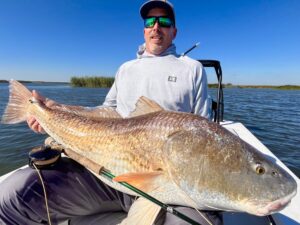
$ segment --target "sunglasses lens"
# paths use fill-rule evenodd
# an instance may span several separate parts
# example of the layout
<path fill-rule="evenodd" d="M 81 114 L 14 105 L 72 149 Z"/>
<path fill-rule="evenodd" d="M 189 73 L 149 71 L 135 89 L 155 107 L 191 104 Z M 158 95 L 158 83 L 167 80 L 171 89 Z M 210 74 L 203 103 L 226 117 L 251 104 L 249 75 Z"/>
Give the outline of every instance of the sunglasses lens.
<path fill-rule="evenodd" d="M 168 28 L 172 26 L 173 24 L 172 20 L 170 18 L 164 17 L 159 17 L 158 22 L 159 20 L 159 25 L 162 27 L 168 27 Z"/>
<path fill-rule="evenodd" d="M 149 17 L 151 18 L 146 18 L 144 21 L 144 25 L 146 28 L 150 28 L 154 26 L 156 21 L 156 18 L 154 17 Z"/>
<path fill-rule="evenodd" d="M 172 20 L 170 18 L 166 17 L 149 17 L 144 20 L 144 24 L 145 28 L 152 28 L 155 24 L 157 20 L 158 22 L 161 27 L 165 27 L 168 28 L 172 26 L 173 24 Z"/>

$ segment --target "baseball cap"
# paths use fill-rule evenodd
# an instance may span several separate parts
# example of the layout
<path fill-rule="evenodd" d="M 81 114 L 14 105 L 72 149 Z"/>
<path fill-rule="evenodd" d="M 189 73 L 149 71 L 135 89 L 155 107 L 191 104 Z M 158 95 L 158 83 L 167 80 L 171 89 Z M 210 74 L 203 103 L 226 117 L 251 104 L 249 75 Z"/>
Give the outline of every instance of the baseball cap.
<path fill-rule="evenodd" d="M 149 11 L 154 8 L 162 8 L 166 10 L 168 14 L 168 15 L 173 21 L 175 25 L 175 14 L 173 5 L 168 1 L 166 0 L 149 0 L 142 5 L 140 9 L 140 14 L 143 19 L 145 19 L 146 18 Z"/>

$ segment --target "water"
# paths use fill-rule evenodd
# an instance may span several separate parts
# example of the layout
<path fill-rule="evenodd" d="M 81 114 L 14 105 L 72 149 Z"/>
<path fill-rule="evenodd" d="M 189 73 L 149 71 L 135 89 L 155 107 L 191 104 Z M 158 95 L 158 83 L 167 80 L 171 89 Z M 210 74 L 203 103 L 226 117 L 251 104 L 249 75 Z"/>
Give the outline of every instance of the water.
<path fill-rule="evenodd" d="M 289 91 L 265 89 L 224 89 L 225 111 L 225 119 L 241 122 L 281 160 L 295 173 L 300 176 L 300 97 L 300 91 Z M 0 175 L 6 173 L 27 163 L 27 155 L 29 150 L 33 147 L 42 144 L 46 135 L 36 134 L 28 129 L 27 125 L 24 123 L 15 125 L 0 125 Z M 73 88 L 66 85 L 26 85 L 31 89 L 36 89 L 45 96 L 50 97 L 59 102 L 76 105 L 91 106 L 99 105 L 103 102 L 108 90 L 99 88 L 92 89 L 86 88 Z M 8 100 L 8 89 L 7 84 L 0 84 L 0 114 L 1 116 Z M 210 92 L 213 97 L 216 90 L 212 89 Z"/>
<path fill-rule="evenodd" d="M 264 89 L 225 89 L 225 119 L 242 122 L 245 126 L 283 162 L 300 178 L 300 91 Z"/>

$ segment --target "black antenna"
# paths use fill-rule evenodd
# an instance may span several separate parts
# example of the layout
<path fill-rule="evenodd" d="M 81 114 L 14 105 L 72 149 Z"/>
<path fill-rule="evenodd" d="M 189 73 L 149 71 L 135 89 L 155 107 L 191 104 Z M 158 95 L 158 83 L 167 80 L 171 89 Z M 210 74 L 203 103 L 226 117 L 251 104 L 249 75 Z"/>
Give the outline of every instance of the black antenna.
<path fill-rule="evenodd" d="M 185 52 L 181 54 L 181 56 L 185 56 L 186 55 L 191 51 L 197 47 L 199 46 L 200 42 L 199 42 L 194 45 L 189 49 Z"/>

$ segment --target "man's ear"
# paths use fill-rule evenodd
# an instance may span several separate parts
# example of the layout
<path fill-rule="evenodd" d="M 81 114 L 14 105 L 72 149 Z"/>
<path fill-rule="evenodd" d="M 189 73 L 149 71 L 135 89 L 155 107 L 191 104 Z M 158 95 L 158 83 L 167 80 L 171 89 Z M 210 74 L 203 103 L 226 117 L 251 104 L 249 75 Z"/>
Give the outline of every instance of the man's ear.
<path fill-rule="evenodd" d="M 175 26 L 173 29 L 173 41 L 176 37 L 177 33 L 177 28 Z"/>

